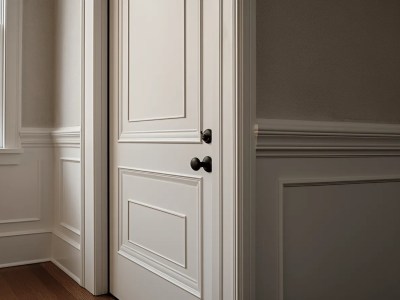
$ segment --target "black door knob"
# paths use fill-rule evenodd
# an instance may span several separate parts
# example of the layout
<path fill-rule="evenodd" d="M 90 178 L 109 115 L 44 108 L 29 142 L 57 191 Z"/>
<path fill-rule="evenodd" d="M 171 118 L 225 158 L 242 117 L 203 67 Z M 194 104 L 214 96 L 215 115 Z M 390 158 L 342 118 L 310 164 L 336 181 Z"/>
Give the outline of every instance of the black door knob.
<path fill-rule="evenodd" d="M 202 168 L 207 172 L 211 173 L 212 171 L 212 158 L 208 156 L 206 156 L 203 160 L 202 162 L 196 157 L 192 159 L 190 164 L 192 169 L 196 171 L 200 170 L 200 168 Z"/>
<path fill-rule="evenodd" d="M 206 143 L 209 144 L 211 144 L 212 140 L 212 130 L 210 129 L 206 129 L 205 131 L 201 133 L 202 140 Z"/>

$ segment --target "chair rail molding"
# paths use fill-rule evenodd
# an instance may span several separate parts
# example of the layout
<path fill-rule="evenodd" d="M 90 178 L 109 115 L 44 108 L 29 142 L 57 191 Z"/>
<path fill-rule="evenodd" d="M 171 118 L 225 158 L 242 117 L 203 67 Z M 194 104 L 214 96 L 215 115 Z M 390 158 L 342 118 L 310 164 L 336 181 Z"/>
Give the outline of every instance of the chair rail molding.
<path fill-rule="evenodd" d="M 76 148 L 80 148 L 81 137 L 81 131 L 80 126 L 76 126 L 72 127 L 52 128 L 34 128 L 30 127 L 22 128 L 20 132 L 21 143 L 23 147 L 33 148 L 42 147 L 57 147 Z"/>
<path fill-rule="evenodd" d="M 257 141 L 256 149 L 258 157 L 354 157 L 377 156 L 400 156 L 400 124 L 379 124 L 347 122 L 327 122 L 273 119 L 258 119 L 254 131 Z"/>

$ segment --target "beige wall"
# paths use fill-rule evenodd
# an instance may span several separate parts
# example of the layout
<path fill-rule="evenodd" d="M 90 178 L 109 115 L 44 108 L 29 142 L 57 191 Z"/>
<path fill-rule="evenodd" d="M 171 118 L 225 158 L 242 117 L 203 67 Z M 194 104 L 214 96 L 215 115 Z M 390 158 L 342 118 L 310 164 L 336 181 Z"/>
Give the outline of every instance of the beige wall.
<path fill-rule="evenodd" d="M 49 127 L 53 126 L 54 83 L 54 38 L 55 34 L 54 25 L 54 0 L 24 0 L 23 23 L 23 40 L 22 63 L 22 127 Z"/>
<path fill-rule="evenodd" d="M 22 127 L 67 127 L 80 125 L 80 116 L 82 73 L 81 55 L 82 51 L 81 20 L 81 0 L 24 0 L 23 31 L 22 86 Z"/>
<path fill-rule="evenodd" d="M 56 72 L 55 75 L 55 108 L 54 112 L 55 118 L 55 127 L 80 126 L 80 111 L 82 92 L 82 36 L 81 34 L 82 22 L 81 0 L 56 0 L 55 9 L 56 26 L 55 65 Z"/>
<path fill-rule="evenodd" d="M 275 118 L 332 121 L 352 121 L 390 123 L 400 123 L 400 20 L 399 16 L 400 2 L 396 0 L 379 1 L 371 0 L 349 0 L 331 1 L 311 0 L 299 1 L 277 0 L 258 0 L 257 8 L 257 118 Z"/>

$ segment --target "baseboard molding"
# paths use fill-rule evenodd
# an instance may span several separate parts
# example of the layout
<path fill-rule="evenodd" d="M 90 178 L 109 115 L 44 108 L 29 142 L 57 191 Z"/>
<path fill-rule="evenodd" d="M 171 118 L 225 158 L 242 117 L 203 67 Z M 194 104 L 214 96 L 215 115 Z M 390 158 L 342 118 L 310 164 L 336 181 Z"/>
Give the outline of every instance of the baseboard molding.
<path fill-rule="evenodd" d="M 3 268 L 15 267 L 20 266 L 34 264 L 42 263 L 51 261 L 51 260 L 50 256 L 49 258 L 40 259 L 25 261 L 17 262 L 13 263 L 3 264 L 0 265 L 0 269 Z"/>
<path fill-rule="evenodd" d="M 81 260 L 82 252 L 67 240 L 54 232 L 53 231 L 52 252 L 51 256 L 52 258 L 52 262 L 56 265 L 69 276 L 79 284 L 81 284 L 82 268 L 82 264 Z"/>
<path fill-rule="evenodd" d="M 52 233 L 44 230 L 39 230 L 36 232 L 32 230 L 31 232 L 27 232 L 3 233 L 0 239 L 0 268 L 8 267 L 26 264 L 36 263 L 46 261 L 48 261 L 51 256 Z"/>
<path fill-rule="evenodd" d="M 61 232 L 57 230 L 53 230 L 53 234 L 62 240 L 67 243 L 74 248 L 79 251 L 81 250 L 81 248 L 80 244 L 75 241 L 66 235 Z"/>
<path fill-rule="evenodd" d="M 377 124 L 361 123 L 339 122 L 326 122 L 270 119 L 258 119 L 255 128 L 255 133 L 257 137 L 257 156 L 262 157 L 359 157 L 372 156 L 400 156 L 400 125 L 392 124 Z"/>
<path fill-rule="evenodd" d="M 52 258 L 49 260 L 53 263 L 65 273 L 80 285 L 81 285 L 81 281 L 79 277 L 74 274 L 59 262 L 56 259 Z"/>
<path fill-rule="evenodd" d="M 50 128 L 36 128 L 30 127 L 22 128 L 20 132 L 21 142 L 23 147 L 33 148 L 52 147 L 60 147 L 79 148 L 81 143 L 80 138 L 81 137 L 80 130 L 80 126 L 76 126 L 74 127 Z"/>
<path fill-rule="evenodd" d="M 36 230 L 26 230 L 20 231 L 6 232 L 0 233 L 0 238 L 10 237 L 23 236 L 29 235 L 44 234 L 49 234 L 53 233 L 52 229 L 38 229 Z"/>

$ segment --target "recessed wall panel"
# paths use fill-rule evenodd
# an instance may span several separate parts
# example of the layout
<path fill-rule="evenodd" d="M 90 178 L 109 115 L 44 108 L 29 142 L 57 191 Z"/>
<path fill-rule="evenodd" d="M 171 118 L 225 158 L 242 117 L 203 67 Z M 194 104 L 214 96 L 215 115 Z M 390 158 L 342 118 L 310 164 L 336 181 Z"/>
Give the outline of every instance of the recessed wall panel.
<path fill-rule="evenodd" d="M 320 299 L 332 300 L 341 299 L 360 299 L 364 300 L 385 299 L 400 299 L 400 289 L 398 283 L 400 279 L 400 220 L 399 216 L 400 206 L 400 182 L 362 182 L 316 183 L 302 184 L 284 187 L 282 202 L 281 270 L 282 282 L 281 300 L 297 300 Z"/>
<path fill-rule="evenodd" d="M 81 199 L 80 164 L 79 160 L 61 158 L 60 161 L 60 201 L 59 206 L 60 214 L 60 225 L 73 232 L 79 235 L 81 226 Z"/>
<path fill-rule="evenodd" d="M 33 161 L 28 163 L 17 166 L 2 166 L 0 174 L 0 224 L 14 223 L 34 221 L 39 221 L 41 216 L 41 175 L 41 161 Z"/>

